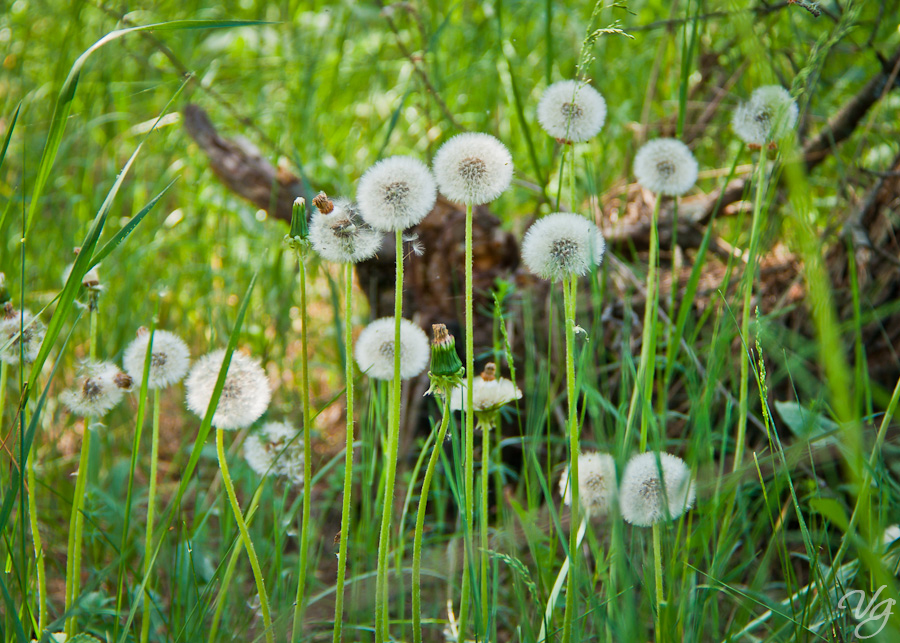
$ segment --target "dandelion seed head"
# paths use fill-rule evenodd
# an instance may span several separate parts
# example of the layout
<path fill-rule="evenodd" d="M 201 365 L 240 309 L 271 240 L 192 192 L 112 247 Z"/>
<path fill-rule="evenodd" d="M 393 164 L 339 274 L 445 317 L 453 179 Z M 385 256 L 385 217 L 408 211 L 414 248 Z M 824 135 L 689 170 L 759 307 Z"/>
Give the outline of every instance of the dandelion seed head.
<path fill-rule="evenodd" d="M 582 216 L 571 213 L 555 213 L 542 217 L 531 226 L 524 237 L 521 250 L 523 262 L 531 272 L 545 279 L 555 280 L 575 275 L 585 275 L 593 266 L 601 264 L 606 248 L 606 244 L 602 233 L 596 225 Z"/>
<path fill-rule="evenodd" d="M 621 512 L 624 519 L 631 524 L 644 527 L 669 519 L 676 519 L 693 507 L 696 497 L 695 485 L 692 479 L 690 470 L 684 462 L 676 456 L 666 453 L 647 452 L 632 457 L 626 466 L 619 490 Z M 660 467 L 663 473 L 660 479 Z"/>
<path fill-rule="evenodd" d="M 284 477 L 294 484 L 302 484 L 304 477 L 303 439 L 298 434 L 298 430 L 287 422 L 266 422 L 259 430 L 248 437 L 244 444 L 244 457 L 252 469 L 260 476 L 275 475 Z"/>
<path fill-rule="evenodd" d="M 602 95 L 587 83 L 573 80 L 566 80 L 554 83 L 545 90 L 538 105 L 537 114 L 538 120 L 544 130 L 551 136 L 561 141 L 574 143 L 586 141 L 598 134 L 604 124 L 607 112 L 606 103 Z"/>
<path fill-rule="evenodd" d="M 359 368 L 371 377 L 383 380 L 393 380 L 394 368 L 394 317 L 386 317 L 371 322 L 360 334 L 356 342 L 354 354 Z M 400 326 L 400 379 L 407 379 L 423 372 L 430 362 L 430 350 L 427 337 L 423 330 L 409 320 L 401 319 Z"/>
<path fill-rule="evenodd" d="M 655 193 L 673 196 L 682 195 L 692 188 L 696 182 L 698 174 L 698 165 L 694 156 L 687 146 L 680 141 L 669 138 L 661 138 L 648 142 L 639 149 L 634 160 L 634 173 L 639 183 L 645 188 Z"/>
<path fill-rule="evenodd" d="M 266 410 L 271 398 L 271 391 L 268 379 L 263 369 L 258 362 L 242 353 L 235 351 L 232 356 L 223 388 L 211 423 L 218 428 L 227 430 L 244 428 L 254 423 Z M 185 382 L 187 407 L 199 417 L 204 418 L 211 399 L 225 355 L 225 349 L 217 349 L 198 359 L 192 368 Z"/>
<path fill-rule="evenodd" d="M 607 514 L 617 495 L 617 486 L 615 461 L 609 454 L 596 452 L 579 453 L 578 459 L 579 501 L 583 508 L 592 516 L 601 516 Z M 571 505 L 572 497 L 571 487 L 569 483 L 569 468 L 567 465 L 560 478 L 559 489 L 566 505 Z"/>
<path fill-rule="evenodd" d="M 309 230 L 309 239 L 314 250 L 325 259 L 337 263 L 357 263 L 375 256 L 382 244 L 382 234 L 368 225 L 351 202 L 345 199 L 335 199 L 327 213 L 321 210 L 313 214 Z"/>
<path fill-rule="evenodd" d="M 0 317 L 0 361 L 13 365 L 18 365 L 24 352 L 24 362 L 31 363 L 37 358 L 42 343 L 46 334 L 46 328 L 42 322 L 27 310 L 20 312 L 14 309 L 8 301 Z"/>
<path fill-rule="evenodd" d="M 428 167 L 420 161 L 411 157 L 395 156 L 380 161 L 367 170 L 359 182 L 357 190 L 357 200 L 361 217 L 373 228 L 386 232 L 406 229 L 419 223 L 433 209 L 436 199 L 436 187 L 434 178 Z"/>
<path fill-rule="evenodd" d="M 507 189 L 512 179 L 513 171 L 512 157 L 506 147 L 497 139 L 491 135 L 480 133 L 465 133 L 454 136 L 441 146 L 434 158 L 433 165 L 436 179 L 441 192 L 450 200 L 465 204 L 478 205 L 493 201 Z"/>
<path fill-rule="evenodd" d="M 758 87 L 751 95 L 749 100 L 739 105 L 733 113 L 732 126 L 735 134 L 747 144 L 760 146 L 785 137 L 796 125 L 799 113 L 798 106 L 787 90 L 777 85 Z"/>
<path fill-rule="evenodd" d="M 131 389 L 133 382 L 131 377 L 121 372 L 117 366 L 110 362 L 85 364 L 82 368 L 75 388 L 62 393 L 59 399 L 73 414 L 85 417 L 101 417 L 117 405 L 122 399 L 126 391 Z"/>
<path fill-rule="evenodd" d="M 147 385 L 148 389 L 165 388 L 182 380 L 186 374 L 190 363 L 190 354 L 187 345 L 178 335 L 166 330 L 154 330 L 150 367 Z M 150 340 L 150 333 L 143 327 L 138 331 L 137 336 L 126 349 L 123 356 L 123 365 L 125 370 L 133 379 L 137 386 L 141 386 L 145 360 Z"/>

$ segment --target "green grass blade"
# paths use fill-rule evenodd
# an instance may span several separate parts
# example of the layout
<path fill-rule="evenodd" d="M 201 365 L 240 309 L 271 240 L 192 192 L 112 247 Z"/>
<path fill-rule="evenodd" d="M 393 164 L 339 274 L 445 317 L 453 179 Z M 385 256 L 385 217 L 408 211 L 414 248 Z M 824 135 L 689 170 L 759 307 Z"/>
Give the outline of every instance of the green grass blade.
<path fill-rule="evenodd" d="M 11 139 L 21 108 L 21 103 L 19 103 L 16 108 L 9 126 L 4 137 L 2 148 L 0 151 L 0 167 L 2 167 Z"/>

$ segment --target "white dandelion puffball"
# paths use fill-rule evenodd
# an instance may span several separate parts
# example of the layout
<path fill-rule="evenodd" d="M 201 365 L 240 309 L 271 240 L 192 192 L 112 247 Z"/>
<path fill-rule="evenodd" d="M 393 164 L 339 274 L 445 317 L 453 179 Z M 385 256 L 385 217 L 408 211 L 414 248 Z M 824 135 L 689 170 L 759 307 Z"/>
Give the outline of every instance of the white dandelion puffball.
<path fill-rule="evenodd" d="M 254 472 L 261 476 L 274 475 L 285 477 L 295 484 L 302 484 L 304 476 L 303 436 L 298 436 L 298 430 L 286 422 L 266 422 L 259 431 L 249 436 L 244 443 L 244 457 Z"/>
<path fill-rule="evenodd" d="M 555 280 L 575 275 L 585 275 L 592 267 L 601 264 L 606 248 L 605 240 L 598 226 L 581 215 L 560 212 L 547 215 L 535 222 L 529 229 L 523 239 L 521 253 L 523 262 L 531 272 L 545 279 Z"/>
<path fill-rule="evenodd" d="M 266 410 L 271 398 L 271 391 L 268 379 L 263 369 L 258 362 L 242 353 L 235 351 L 232 356 L 223 388 L 211 423 L 218 428 L 227 430 L 244 428 L 254 423 Z M 220 349 L 211 352 L 196 361 L 186 380 L 186 402 L 189 409 L 201 418 L 205 417 L 225 356 L 225 349 Z"/>
<path fill-rule="evenodd" d="M 60 396 L 60 400 L 73 414 L 85 417 L 99 417 L 104 415 L 121 401 L 126 391 L 131 389 L 133 382 L 131 377 L 121 372 L 117 366 L 110 362 L 103 362 L 85 365 L 77 382 L 77 388 L 63 392 Z"/>
<path fill-rule="evenodd" d="M 147 387 L 150 389 L 165 388 L 182 380 L 186 374 L 190 363 L 190 354 L 187 345 L 177 334 L 164 330 L 154 330 Z M 151 335 L 147 329 L 141 328 L 134 339 L 125 350 L 123 357 L 124 370 L 133 378 L 136 386 L 141 386 L 145 361 Z"/>
<path fill-rule="evenodd" d="M 330 213 L 315 212 L 310 223 L 309 232 L 309 239 L 314 250 L 326 260 L 337 263 L 356 263 L 375 257 L 382 244 L 382 234 L 368 225 L 351 203 L 345 199 L 335 199 L 333 203 L 333 209 Z"/>
<path fill-rule="evenodd" d="M 578 478 L 579 500 L 582 507 L 593 516 L 601 516 L 606 514 L 617 496 L 616 464 L 614 460 L 609 454 L 596 452 L 579 453 L 578 460 Z M 569 469 L 567 465 L 560 478 L 559 485 L 560 493 L 564 500 L 565 505 L 571 505 L 572 493 L 569 483 Z"/>
<path fill-rule="evenodd" d="M 0 320 L 0 361 L 13 365 L 18 365 L 24 353 L 24 361 L 28 363 L 33 362 L 37 356 L 46 333 L 46 329 L 43 323 L 26 310 L 20 313 L 7 304 Z"/>
<path fill-rule="evenodd" d="M 547 88 L 543 94 L 537 108 L 537 118 L 542 128 L 551 136 L 560 141 L 573 143 L 586 141 L 598 134 L 604 124 L 607 112 L 606 103 L 602 95 L 587 83 L 573 80 L 567 80 L 554 83 Z"/>
<path fill-rule="evenodd" d="M 383 380 L 393 380 L 394 370 L 395 317 L 385 317 L 372 322 L 360 333 L 355 346 L 354 355 L 359 368 L 371 377 Z M 423 330 L 409 320 L 401 319 L 400 334 L 400 379 L 407 379 L 423 372 L 430 362 L 430 351 L 428 339 Z"/>
<path fill-rule="evenodd" d="M 491 135 L 480 133 L 465 133 L 454 136 L 441 146 L 432 162 L 438 185 L 442 194 L 450 200 L 471 205 L 485 204 L 496 199 L 507 189 L 511 182 L 513 174 L 513 160 L 507 148 L 497 139 Z"/>
<path fill-rule="evenodd" d="M 789 133 L 796 125 L 799 113 L 798 106 L 787 90 L 777 85 L 758 87 L 751 95 L 750 100 L 741 104 L 733 112 L 732 125 L 735 134 L 747 144 L 761 146 L 769 142 L 781 139 Z"/>
<path fill-rule="evenodd" d="M 473 411 L 477 413 L 493 412 L 510 403 L 522 398 L 522 392 L 515 383 L 505 378 L 485 379 L 481 374 L 473 378 Z M 452 391 L 449 400 L 451 411 L 465 411 L 467 403 L 466 382 Z"/>
<path fill-rule="evenodd" d="M 695 484 L 691 478 L 691 473 L 685 462 L 676 456 L 666 453 L 647 452 L 632 457 L 626 466 L 619 489 L 620 505 L 623 518 L 633 525 L 645 527 L 669 518 L 676 519 L 693 506 L 696 498 Z M 660 467 L 663 475 L 660 480 Z"/>
<path fill-rule="evenodd" d="M 406 229 L 419 223 L 432 209 L 436 201 L 436 187 L 434 178 L 428 167 L 420 161 L 411 157 L 395 156 L 380 161 L 366 171 L 359 182 L 357 190 L 357 202 L 360 213 L 365 221 L 373 228 L 387 232 Z"/>
<path fill-rule="evenodd" d="M 682 195 L 692 188 L 696 182 L 698 174 L 698 164 L 693 154 L 685 144 L 675 139 L 667 138 L 659 138 L 644 144 L 638 151 L 634 160 L 634 173 L 639 183 L 645 188 L 655 193 L 673 196 Z"/>

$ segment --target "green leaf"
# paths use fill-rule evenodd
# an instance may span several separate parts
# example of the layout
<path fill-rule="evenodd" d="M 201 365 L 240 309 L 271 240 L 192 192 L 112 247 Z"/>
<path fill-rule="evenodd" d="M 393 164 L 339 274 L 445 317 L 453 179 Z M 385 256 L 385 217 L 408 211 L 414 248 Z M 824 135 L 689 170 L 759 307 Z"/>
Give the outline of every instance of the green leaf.
<path fill-rule="evenodd" d="M 810 507 L 816 512 L 823 516 L 846 532 L 849 527 L 849 519 L 844 508 L 839 502 L 832 498 L 814 498 L 809 501 Z"/>
<path fill-rule="evenodd" d="M 816 441 L 823 444 L 830 443 L 837 443 L 837 438 L 832 436 L 839 430 L 839 426 L 831 420 L 821 415 L 804 408 L 800 404 L 793 402 L 782 402 L 776 401 L 774 404 L 777 411 L 786 425 L 795 436 L 810 441 Z"/>
<path fill-rule="evenodd" d="M 0 149 L 0 167 L 2 167 L 8 147 L 10 143 L 12 134 L 16 124 L 21 108 L 21 102 L 17 106 L 3 140 L 2 149 Z"/>

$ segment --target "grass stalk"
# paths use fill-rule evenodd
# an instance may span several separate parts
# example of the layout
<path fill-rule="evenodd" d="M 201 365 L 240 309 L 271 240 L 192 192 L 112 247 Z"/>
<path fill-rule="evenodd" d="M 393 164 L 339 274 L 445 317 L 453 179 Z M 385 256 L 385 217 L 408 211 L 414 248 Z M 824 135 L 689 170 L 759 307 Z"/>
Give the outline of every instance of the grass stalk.
<path fill-rule="evenodd" d="M 263 577 L 257 556 L 234 489 L 227 463 L 224 447 L 224 431 L 217 426 L 216 431 L 216 441 L 217 453 L 224 486 L 234 514 L 235 519 L 251 565 L 260 601 L 260 608 L 262 613 L 267 643 L 274 643 L 274 636 L 267 593 Z"/>
<path fill-rule="evenodd" d="M 27 470 L 28 488 L 28 508 L 38 580 L 38 630 L 37 634 L 39 639 L 45 628 L 47 620 L 47 589 L 44 551 L 40 534 L 37 516 L 36 495 L 36 481 L 34 468 L 35 450 L 33 446 L 31 456 L 28 460 Z"/>
<path fill-rule="evenodd" d="M 145 553 L 143 567 L 143 574 L 146 579 L 150 572 L 150 557 L 146 554 L 152 551 L 152 538 L 154 523 L 159 451 L 159 438 L 161 399 L 160 388 L 155 388 L 154 393 L 152 419 L 150 472 L 145 539 Z M 143 606 L 140 643 L 148 643 L 151 615 L 151 604 L 149 584 L 145 586 L 143 598 Z M 148 348 L 148 354 L 152 349 L 152 343 Z"/>
<path fill-rule="evenodd" d="M 473 268 L 473 204 L 466 204 L 465 249 L 465 311 L 466 399 L 464 432 L 465 438 L 464 471 L 464 536 L 465 544 L 459 616 L 459 629 L 461 639 L 465 639 L 470 595 L 469 578 L 471 562 L 470 542 L 474 513 L 474 419 L 473 396 L 474 368 Z"/>
<path fill-rule="evenodd" d="M 575 597 L 577 590 L 577 555 L 579 541 L 575 527 L 579 522 L 580 507 L 578 462 L 579 448 L 579 431 L 577 413 L 577 398 L 574 359 L 574 336 L 576 309 L 577 276 L 573 276 L 563 281 L 565 317 L 566 379 L 568 410 L 567 428 L 569 440 L 569 485 L 571 493 L 571 510 L 568 557 L 570 562 L 567 586 L 563 633 L 563 643 L 569 643 L 572 639 L 572 631 L 575 608 Z"/>
<path fill-rule="evenodd" d="M 652 526 L 652 539 L 654 558 L 655 600 L 655 640 L 660 643 L 666 639 L 663 633 L 662 618 L 662 611 L 664 602 L 663 585 L 662 555 L 660 527 L 659 523 L 655 522 Z"/>
<path fill-rule="evenodd" d="M 489 570 L 488 551 L 489 547 L 488 532 L 488 514 L 489 508 L 488 503 L 491 439 L 490 435 L 494 424 L 482 423 L 481 485 L 480 520 L 480 544 L 481 618 L 486 640 L 488 638 L 489 608 L 488 592 L 489 580 Z"/>

